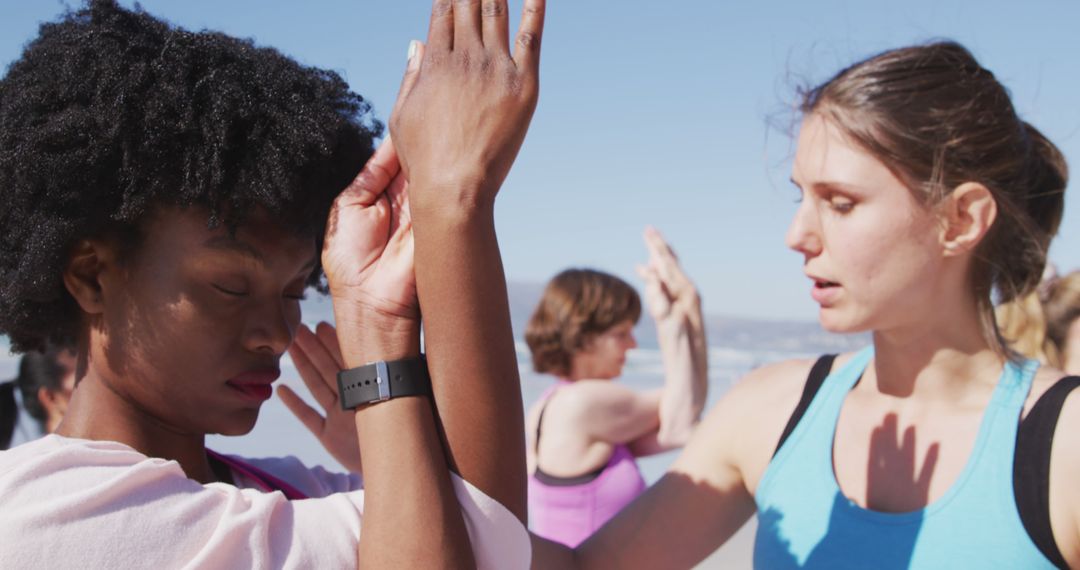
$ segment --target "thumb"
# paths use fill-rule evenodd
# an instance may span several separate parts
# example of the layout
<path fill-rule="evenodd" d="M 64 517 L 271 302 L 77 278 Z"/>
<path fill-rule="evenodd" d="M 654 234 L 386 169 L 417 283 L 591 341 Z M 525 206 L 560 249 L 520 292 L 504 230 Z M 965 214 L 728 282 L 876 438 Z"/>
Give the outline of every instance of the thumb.
<path fill-rule="evenodd" d="M 408 56 L 406 71 L 399 89 L 398 96 L 391 114 L 393 118 L 397 116 L 404 101 L 415 85 L 418 77 L 424 52 L 424 44 L 417 40 L 412 40 L 409 45 Z"/>
<path fill-rule="evenodd" d="M 365 165 L 362 170 L 344 191 L 339 199 L 343 199 L 348 203 L 358 203 L 364 206 L 371 206 L 387 188 L 397 175 L 400 168 L 397 152 L 390 137 L 386 138 Z"/>

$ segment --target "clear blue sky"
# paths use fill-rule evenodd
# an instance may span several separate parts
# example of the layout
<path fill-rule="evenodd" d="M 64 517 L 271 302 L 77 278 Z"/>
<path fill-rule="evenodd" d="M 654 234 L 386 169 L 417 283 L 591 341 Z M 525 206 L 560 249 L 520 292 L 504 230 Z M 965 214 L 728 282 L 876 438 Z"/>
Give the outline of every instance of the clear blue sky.
<path fill-rule="evenodd" d="M 820 81 L 849 63 L 883 49 L 942 37 L 961 41 L 1010 88 L 1020 113 L 1059 145 L 1080 173 L 1080 32 L 1080 3 L 1071 0 L 946 2 L 922 0 L 880 2 L 828 0 L 812 2 L 629 1 L 549 0 L 540 104 L 526 143 L 499 200 L 497 224 L 509 279 L 541 282 L 568 265 L 595 266 L 633 279 L 633 265 L 645 258 L 639 234 L 646 224 L 656 225 L 668 236 L 701 289 L 710 313 L 811 320 L 817 315 L 797 255 L 785 249 L 783 238 L 796 195 L 787 180 L 792 145 L 786 129 L 794 119 L 786 110 L 796 85 Z M 426 36 L 427 0 L 330 1 L 238 0 L 143 0 L 145 9 L 185 27 L 217 29 L 274 46 L 306 63 L 336 70 L 386 118 L 397 90 L 409 40 Z M 1 0 L 0 5 L 0 64 L 12 61 L 43 20 L 53 19 L 66 6 L 61 2 Z M 1080 268 L 1080 199 L 1071 188 L 1063 227 L 1050 256 L 1063 269 Z M 511 0 L 512 13 L 521 8 L 519 0 Z"/>

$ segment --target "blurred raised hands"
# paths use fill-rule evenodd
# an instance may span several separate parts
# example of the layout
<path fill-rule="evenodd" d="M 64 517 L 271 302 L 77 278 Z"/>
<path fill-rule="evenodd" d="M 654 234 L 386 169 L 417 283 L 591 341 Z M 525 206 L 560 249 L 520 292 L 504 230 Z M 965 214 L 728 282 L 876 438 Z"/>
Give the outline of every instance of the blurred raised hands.
<path fill-rule="evenodd" d="M 286 406 L 342 466 L 354 474 L 362 471 L 354 411 L 340 409 L 335 375 L 344 367 L 335 327 L 326 323 L 319 323 L 314 332 L 302 324 L 298 330 L 294 342 L 289 349 L 289 353 L 304 383 L 322 411 L 308 404 L 288 386 L 282 385 L 277 388 L 278 395 Z"/>
<path fill-rule="evenodd" d="M 644 233 L 644 239 L 649 255 L 648 263 L 637 267 L 638 274 L 645 282 L 645 300 L 650 314 L 658 325 L 667 322 L 682 322 L 695 316 L 700 317 L 701 307 L 700 297 L 696 288 L 679 264 L 677 256 L 658 230 L 648 226 Z"/>

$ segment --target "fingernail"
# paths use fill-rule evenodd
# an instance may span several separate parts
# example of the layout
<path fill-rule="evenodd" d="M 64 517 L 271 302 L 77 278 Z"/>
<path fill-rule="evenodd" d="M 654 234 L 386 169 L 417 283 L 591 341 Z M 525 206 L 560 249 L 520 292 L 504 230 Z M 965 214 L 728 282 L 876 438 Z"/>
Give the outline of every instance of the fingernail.
<path fill-rule="evenodd" d="M 414 62 L 414 59 L 419 47 L 419 42 L 416 40 L 411 40 L 408 49 L 407 60 L 411 66 Z"/>

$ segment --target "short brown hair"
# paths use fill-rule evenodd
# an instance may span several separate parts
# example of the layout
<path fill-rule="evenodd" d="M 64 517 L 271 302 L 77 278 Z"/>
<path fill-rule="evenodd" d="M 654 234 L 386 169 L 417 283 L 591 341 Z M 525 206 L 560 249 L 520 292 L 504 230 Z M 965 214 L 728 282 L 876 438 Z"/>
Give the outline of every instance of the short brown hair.
<path fill-rule="evenodd" d="M 1004 353 L 1005 347 L 995 325 L 992 295 L 996 291 L 999 302 L 1008 302 L 1034 290 L 1041 278 L 1051 237 L 1056 234 L 1064 209 L 1064 193 L 1068 176 L 1066 161 L 1055 145 L 1017 115 L 1005 87 L 962 46 L 949 41 L 890 50 L 854 64 L 821 85 L 804 92 L 800 108 L 804 115 L 819 114 L 888 167 L 924 205 L 935 206 L 963 182 L 981 183 L 993 194 L 999 214 L 976 250 L 969 281 L 979 305 L 983 331 L 991 345 Z"/>
<path fill-rule="evenodd" d="M 526 341 L 531 351 L 533 366 L 537 372 L 564 376 L 569 373 L 571 357 L 582 348 L 591 336 L 602 333 L 625 321 L 637 322 L 641 312 L 641 301 L 633 287 L 616 276 L 591 269 L 568 269 L 555 276 L 548 284 L 538 305 L 529 321 L 526 332 Z"/>

